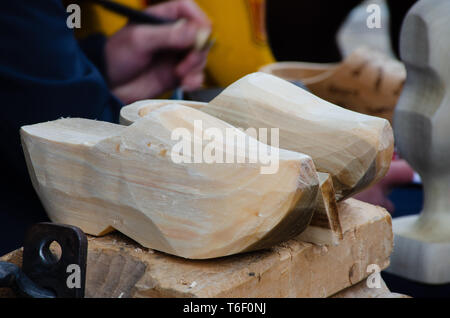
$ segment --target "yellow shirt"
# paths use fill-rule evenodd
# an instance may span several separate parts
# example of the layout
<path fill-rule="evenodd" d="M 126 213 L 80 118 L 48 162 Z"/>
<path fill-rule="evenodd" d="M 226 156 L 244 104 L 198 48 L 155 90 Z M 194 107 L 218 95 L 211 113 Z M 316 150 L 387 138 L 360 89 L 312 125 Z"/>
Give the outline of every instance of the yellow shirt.
<path fill-rule="evenodd" d="M 82 38 L 94 33 L 101 33 L 107 36 L 110 36 L 125 26 L 127 22 L 127 19 L 100 6 L 95 4 L 81 2 L 81 28 L 75 30 L 77 38 Z M 146 0 L 112 0 L 115 2 L 123 4 L 136 9 L 141 9 L 146 7 Z"/>
<path fill-rule="evenodd" d="M 225 87 L 245 75 L 257 71 L 261 66 L 274 62 L 274 58 L 268 44 L 265 28 L 265 0 L 196 0 L 197 4 L 202 8 L 212 21 L 213 27 L 213 32 L 212 36 L 215 42 L 210 52 L 206 70 L 209 84 Z M 127 23 L 126 19 L 97 6 L 89 4 L 82 8 L 83 18 L 81 31 L 77 35 L 82 37 L 92 33 L 99 32 L 109 36 L 115 33 Z M 114 0 L 118 2 L 136 8 L 143 8 L 147 5 L 145 0 Z"/>

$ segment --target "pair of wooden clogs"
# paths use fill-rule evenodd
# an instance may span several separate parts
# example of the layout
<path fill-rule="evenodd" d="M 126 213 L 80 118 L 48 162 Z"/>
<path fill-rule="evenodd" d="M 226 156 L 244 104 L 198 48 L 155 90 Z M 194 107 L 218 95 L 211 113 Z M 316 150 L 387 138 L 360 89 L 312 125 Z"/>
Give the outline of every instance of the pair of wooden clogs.
<path fill-rule="evenodd" d="M 84 119 L 64 119 L 22 127 L 21 136 L 26 159 L 33 184 L 50 218 L 56 222 L 76 225 L 89 234 L 101 235 L 116 229 L 145 246 L 183 257 L 199 259 L 217 257 L 269 247 L 302 233 L 315 215 L 322 215 L 332 231 L 339 231 L 329 206 L 362 190 L 378 181 L 388 170 L 393 150 L 393 138 L 391 126 L 387 120 L 350 111 L 332 104 L 280 78 L 263 73 L 253 73 L 235 82 L 208 104 L 178 101 L 142 101 L 122 109 L 122 123 L 128 126 Z M 258 148 L 268 150 L 271 155 L 276 154 L 277 169 L 269 173 L 260 173 L 267 162 L 253 161 L 249 153 Z M 270 147 L 238 129 L 275 129 L 265 142 L 277 147 Z M 194 156 L 195 151 L 225 158 L 231 151 L 237 161 L 220 163 L 197 160 Z M 224 137 L 229 132 L 245 143 L 235 145 L 234 141 Z M 173 153 L 186 159 L 175 163 Z M 179 138 L 185 135 L 192 138 L 185 142 Z"/>

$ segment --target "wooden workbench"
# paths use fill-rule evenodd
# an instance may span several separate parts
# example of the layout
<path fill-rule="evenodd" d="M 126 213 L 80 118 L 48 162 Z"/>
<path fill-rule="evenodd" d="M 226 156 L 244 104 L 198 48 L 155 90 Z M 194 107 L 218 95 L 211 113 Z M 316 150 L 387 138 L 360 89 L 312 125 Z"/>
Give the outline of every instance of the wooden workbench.
<path fill-rule="evenodd" d="M 368 290 L 364 279 L 371 273 L 366 271 L 369 264 L 375 264 L 384 270 L 389 264 L 389 259 L 393 246 L 393 237 L 390 216 L 384 209 L 355 200 L 349 199 L 339 204 L 338 210 L 343 232 L 343 239 L 337 246 L 317 245 L 294 239 L 267 250 L 211 260 L 187 260 L 144 248 L 117 232 L 100 238 L 89 237 L 89 243 L 86 290 L 86 297 L 329 297 L 335 295 L 335 297 L 397 297 L 396 293 L 392 295 L 384 284 L 380 290 Z M 21 264 L 21 250 L 17 250 L 3 257 L 1 260 Z"/>

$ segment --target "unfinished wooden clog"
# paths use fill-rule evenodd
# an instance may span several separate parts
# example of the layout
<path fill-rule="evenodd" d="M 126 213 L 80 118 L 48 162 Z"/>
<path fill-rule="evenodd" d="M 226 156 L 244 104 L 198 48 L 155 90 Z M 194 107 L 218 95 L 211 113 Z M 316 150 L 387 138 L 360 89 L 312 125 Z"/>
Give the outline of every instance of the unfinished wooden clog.
<path fill-rule="evenodd" d="M 394 109 L 403 87 L 406 77 L 406 72 L 403 64 L 381 53 L 367 48 L 361 47 L 346 58 L 341 64 L 322 64 L 299 62 L 279 62 L 262 67 L 261 71 L 289 80 L 300 81 L 304 83 L 312 93 L 334 104 L 362 113 L 387 119 L 392 123 Z"/>
<path fill-rule="evenodd" d="M 337 245 L 342 238 L 342 232 L 337 210 L 336 193 L 335 193 L 331 176 L 327 173 L 322 173 L 318 172 L 319 184 L 319 192 L 311 221 L 308 227 L 300 234 L 299 239 L 316 244 L 320 244 Z M 120 120 L 122 124 L 128 125 L 148 115 L 150 112 L 170 104 L 174 101 L 171 100 L 144 100 L 132 104 L 123 108 L 121 112 L 121 116 Z M 190 101 L 178 100 L 177 103 L 183 105 L 195 108 L 201 110 L 209 105 L 206 103 L 194 102 Z"/>
<path fill-rule="evenodd" d="M 183 152 L 182 157 L 192 161 L 175 163 L 172 157 L 172 149 L 179 141 L 173 140 L 172 132 L 178 128 L 195 135 L 195 121 L 201 121 L 204 134 L 210 127 L 222 132 L 228 129 L 247 140 L 243 148 L 245 155 L 243 159 L 248 159 L 249 144 L 267 147 L 230 125 L 212 116 L 192 108 L 179 105 L 167 105 L 150 112 L 129 127 L 85 119 L 64 119 L 22 127 L 21 136 L 26 160 L 33 184 L 51 220 L 55 222 L 76 225 L 88 234 L 101 235 L 116 229 L 144 246 L 182 257 L 196 259 L 212 258 L 265 248 L 296 236 L 304 230 L 310 221 L 317 201 L 318 179 L 313 162 L 309 156 L 281 149 L 271 149 L 279 152 L 279 165 L 276 174 L 261 174 L 262 163 L 193 163 L 192 154 Z M 207 145 L 201 143 L 201 138 L 193 138 L 192 149 L 199 147 L 203 151 Z M 222 140 L 226 155 L 228 141 Z"/>
<path fill-rule="evenodd" d="M 361 114 L 333 105 L 278 77 L 263 73 L 253 73 L 239 80 L 227 88 L 218 96 L 208 104 L 196 103 L 195 108 L 221 119 L 237 127 L 245 129 L 252 128 L 279 128 L 279 147 L 309 155 L 313 158 L 317 170 L 331 175 L 337 200 L 349 197 L 375 183 L 383 177 L 389 168 L 393 152 L 393 135 L 391 126 L 387 120 Z M 161 102 L 144 101 L 125 107 L 122 111 L 122 118 L 131 122 L 143 116 L 153 109 L 162 106 Z"/>

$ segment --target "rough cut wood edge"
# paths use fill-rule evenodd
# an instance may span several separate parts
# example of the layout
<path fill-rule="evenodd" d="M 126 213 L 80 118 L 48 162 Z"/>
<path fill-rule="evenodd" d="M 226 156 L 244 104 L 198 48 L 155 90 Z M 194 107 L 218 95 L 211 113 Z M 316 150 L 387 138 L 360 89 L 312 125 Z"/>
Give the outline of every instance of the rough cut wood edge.
<path fill-rule="evenodd" d="M 132 124 L 136 121 L 146 116 L 152 111 L 170 104 L 177 104 L 194 108 L 199 110 L 207 105 L 207 103 L 198 102 L 182 100 L 155 99 L 154 99 L 152 100 L 142 100 L 126 106 L 122 108 L 120 112 L 120 116 L 119 120 L 120 124 L 128 126 Z"/>
<path fill-rule="evenodd" d="M 318 244 L 337 245 L 343 237 L 342 230 L 339 218 L 336 199 L 335 198 L 335 193 L 331 176 L 328 173 L 318 173 L 319 179 L 319 187 L 320 191 L 317 200 L 317 205 L 311 221 L 309 225 L 304 232 L 300 234 L 299 238 L 303 241 Z"/>
<path fill-rule="evenodd" d="M 87 297 L 321 297 L 328 297 L 361 281 L 368 276 L 367 269 L 368 264 L 376 264 L 383 269 L 389 265 L 389 258 L 393 245 L 393 239 L 390 215 L 384 209 L 352 199 L 348 199 L 338 205 L 344 236 L 342 242 L 337 246 L 319 246 L 294 239 L 268 250 L 233 256 L 213 260 L 191 261 L 146 249 L 119 234 L 113 234 L 100 238 L 89 238 L 87 286 Z M 17 250 L 1 259 L 20 264 L 21 250 Z"/>

